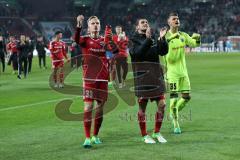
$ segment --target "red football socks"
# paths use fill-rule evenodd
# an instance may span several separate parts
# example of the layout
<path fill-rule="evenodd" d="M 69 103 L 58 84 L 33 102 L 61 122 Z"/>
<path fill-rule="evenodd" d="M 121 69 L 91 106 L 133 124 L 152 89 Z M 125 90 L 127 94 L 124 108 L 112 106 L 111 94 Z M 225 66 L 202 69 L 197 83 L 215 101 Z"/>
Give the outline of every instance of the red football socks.
<path fill-rule="evenodd" d="M 91 127 L 92 119 L 92 111 L 84 111 L 84 124 L 85 134 L 86 138 L 90 138 Z"/>
<path fill-rule="evenodd" d="M 96 112 L 95 116 L 94 125 L 94 130 L 93 135 L 96 136 L 97 136 L 101 126 L 103 119 L 103 112 Z"/>
<path fill-rule="evenodd" d="M 146 117 L 145 113 L 141 112 L 138 112 L 138 117 L 139 125 L 141 132 L 142 136 L 143 136 L 147 135 L 146 126 Z"/>

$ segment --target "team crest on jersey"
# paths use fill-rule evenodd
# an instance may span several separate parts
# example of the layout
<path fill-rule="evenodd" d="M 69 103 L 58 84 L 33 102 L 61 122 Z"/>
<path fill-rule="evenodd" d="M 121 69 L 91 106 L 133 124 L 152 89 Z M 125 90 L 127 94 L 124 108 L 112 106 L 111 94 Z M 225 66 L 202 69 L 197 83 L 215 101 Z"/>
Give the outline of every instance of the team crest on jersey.
<path fill-rule="evenodd" d="M 104 41 L 101 41 L 100 44 L 102 46 L 106 45 L 105 44 Z"/>
<path fill-rule="evenodd" d="M 94 44 L 91 40 L 90 43 L 91 45 Z"/>
<path fill-rule="evenodd" d="M 180 38 L 181 42 L 184 42 L 184 38 Z"/>

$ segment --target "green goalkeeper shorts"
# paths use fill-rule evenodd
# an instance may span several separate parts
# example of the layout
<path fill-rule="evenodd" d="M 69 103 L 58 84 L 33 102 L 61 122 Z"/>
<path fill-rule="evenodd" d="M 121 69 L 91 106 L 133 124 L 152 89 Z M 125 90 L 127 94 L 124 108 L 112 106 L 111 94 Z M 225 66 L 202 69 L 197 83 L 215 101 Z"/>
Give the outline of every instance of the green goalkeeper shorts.
<path fill-rule="evenodd" d="M 168 85 L 168 90 L 171 92 L 189 93 L 191 89 L 190 85 L 190 81 L 188 76 L 183 77 L 177 78 L 172 77 L 167 79 Z"/>

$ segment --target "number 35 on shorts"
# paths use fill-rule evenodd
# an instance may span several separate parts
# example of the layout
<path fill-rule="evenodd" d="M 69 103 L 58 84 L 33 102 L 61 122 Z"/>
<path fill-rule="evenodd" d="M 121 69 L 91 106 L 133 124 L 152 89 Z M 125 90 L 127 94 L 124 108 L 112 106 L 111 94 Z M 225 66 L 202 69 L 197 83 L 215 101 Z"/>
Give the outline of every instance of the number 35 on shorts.
<path fill-rule="evenodd" d="M 181 77 L 183 78 L 176 79 L 172 79 L 168 80 L 168 89 L 173 92 L 177 92 L 190 91 L 191 87 L 190 86 L 190 82 L 188 77 Z"/>
<path fill-rule="evenodd" d="M 178 91 L 178 88 L 177 83 L 169 83 L 168 87 L 170 91 Z"/>

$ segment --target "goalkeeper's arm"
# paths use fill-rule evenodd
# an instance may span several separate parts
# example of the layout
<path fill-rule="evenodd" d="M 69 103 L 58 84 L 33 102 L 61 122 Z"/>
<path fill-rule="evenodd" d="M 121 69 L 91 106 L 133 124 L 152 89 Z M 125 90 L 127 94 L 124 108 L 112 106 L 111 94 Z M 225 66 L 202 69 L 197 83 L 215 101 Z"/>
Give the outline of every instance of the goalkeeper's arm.
<path fill-rule="evenodd" d="M 201 37 L 200 39 L 200 34 L 198 34 L 194 33 L 191 38 L 187 33 L 184 33 L 185 39 L 186 37 L 186 42 L 189 47 L 194 47 L 192 48 L 200 46 L 200 45 L 201 41 L 200 43 Z"/>
<path fill-rule="evenodd" d="M 201 42 L 201 38 L 200 34 L 194 33 L 193 34 L 191 38 L 196 40 L 196 42 L 199 46 Z"/>

